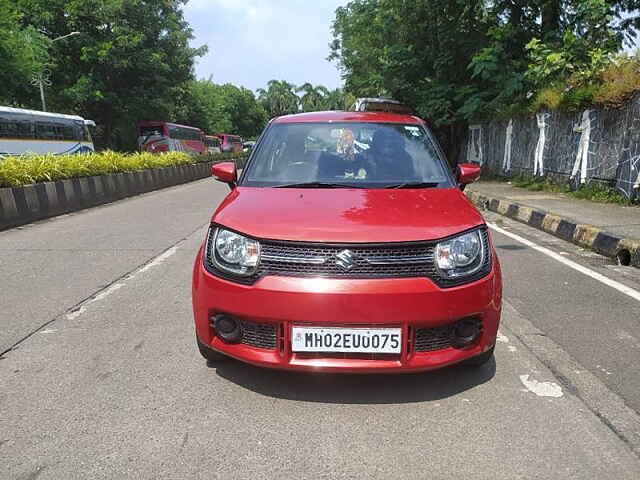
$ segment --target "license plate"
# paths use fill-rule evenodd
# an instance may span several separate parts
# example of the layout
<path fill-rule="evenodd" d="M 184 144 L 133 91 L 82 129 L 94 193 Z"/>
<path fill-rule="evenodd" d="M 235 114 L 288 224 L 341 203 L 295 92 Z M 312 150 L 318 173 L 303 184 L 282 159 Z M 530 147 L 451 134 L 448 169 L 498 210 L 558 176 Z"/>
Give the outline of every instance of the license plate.
<path fill-rule="evenodd" d="M 297 352 L 327 352 L 350 353 L 378 353 L 399 354 L 401 350 L 401 328 L 353 328 L 331 327 L 314 327 L 292 326 L 292 351 Z"/>

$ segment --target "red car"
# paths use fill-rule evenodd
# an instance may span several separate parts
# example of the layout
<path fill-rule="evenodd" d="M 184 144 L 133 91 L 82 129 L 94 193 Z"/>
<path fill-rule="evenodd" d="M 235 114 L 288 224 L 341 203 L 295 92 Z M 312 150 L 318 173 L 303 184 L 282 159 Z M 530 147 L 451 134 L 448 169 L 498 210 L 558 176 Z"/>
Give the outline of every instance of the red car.
<path fill-rule="evenodd" d="M 501 312 L 502 288 L 500 267 L 487 226 L 479 213 L 462 193 L 462 187 L 478 178 L 481 170 L 476 165 L 462 164 L 452 173 L 425 122 L 413 116 L 374 112 L 319 112 L 280 117 L 269 123 L 238 180 L 234 163 L 219 163 L 212 168 L 213 176 L 231 186 L 231 191 L 213 215 L 208 233 L 196 259 L 193 274 L 193 305 L 198 347 L 210 363 L 231 357 L 258 366 L 290 370 L 351 372 L 412 372 L 434 369 L 461 362 L 478 366 L 492 359 Z"/>

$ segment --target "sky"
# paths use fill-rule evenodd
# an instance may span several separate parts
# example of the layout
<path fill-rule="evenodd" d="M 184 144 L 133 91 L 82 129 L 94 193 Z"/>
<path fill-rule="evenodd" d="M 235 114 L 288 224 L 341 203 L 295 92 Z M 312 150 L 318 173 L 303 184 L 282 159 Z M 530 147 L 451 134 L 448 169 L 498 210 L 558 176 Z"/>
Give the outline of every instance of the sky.
<path fill-rule="evenodd" d="M 346 4 L 348 0 L 190 0 L 185 7 L 184 13 L 194 32 L 193 47 L 208 45 L 209 51 L 205 56 L 198 59 L 196 65 L 196 77 L 208 78 L 212 75 L 214 83 L 230 83 L 254 90 L 265 87 L 270 79 L 285 80 L 298 85 L 310 81 L 313 85 L 321 84 L 332 89 L 341 86 L 340 74 L 334 63 L 327 61 L 331 37 L 331 25 L 336 7 Z"/>

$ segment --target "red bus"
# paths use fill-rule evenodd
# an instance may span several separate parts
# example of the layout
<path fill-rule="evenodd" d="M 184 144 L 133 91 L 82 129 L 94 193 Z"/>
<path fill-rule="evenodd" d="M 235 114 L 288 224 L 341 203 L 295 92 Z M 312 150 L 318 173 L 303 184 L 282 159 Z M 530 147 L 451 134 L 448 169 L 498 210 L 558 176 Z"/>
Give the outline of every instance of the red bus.
<path fill-rule="evenodd" d="M 166 122 L 160 122 L 146 121 L 138 123 L 138 145 L 140 150 L 155 153 L 159 153 L 173 151 L 177 151 L 194 154 L 203 154 L 207 153 L 207 148 L 205 144 L 203 131 L 195 127 L 188 126 Z"/>
<path fill-rule="evenodd" d="M 236 135 L 229 134 L 223 133 L 216 133 L 215 135 L 220 139 L 221 143 L 221 151 L 224 153 L 237 153 L 243 151 L 243 141 L 241 137 Z"/>

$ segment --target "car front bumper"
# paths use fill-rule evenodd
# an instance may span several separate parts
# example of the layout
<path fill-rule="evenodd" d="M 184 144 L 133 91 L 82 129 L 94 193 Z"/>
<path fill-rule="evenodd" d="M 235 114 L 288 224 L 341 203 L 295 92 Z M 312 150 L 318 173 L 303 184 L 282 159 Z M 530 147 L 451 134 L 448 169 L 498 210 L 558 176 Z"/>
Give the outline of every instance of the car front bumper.
<path fill-rule="evenodd" d="M 502 289 L 499 264 L 494 252 L 492 273 L 477 281 L 460 287 L 441 289 L 427 278 L 375 279 L 335 279 L 265 276 L 250 287 L 225 280 L 211 274 L 203 266 L 201 249 L 196 260 L 193 275 L 193 307 L 197 338 L 202 345 L 237 359 L 257 366 L 288 370 L 327 371 L 354 373 L 414 372 L 435 369 L 454 364 L 485 352 L 494 346 L 501 313 Z M 402 350 L 398 356 L 362 354 L 304 354 L 291 351 L 291 327 L 298 324 L 318 326 L 379 327 L 400 327 L 402 331 Z M 448 347 L 433 351 L 421 352 L 415 350 L 413 339 L 418 328 L 446 326 L 469 316 L 480 318 L 483 330 L 476 342 L 465 348 Z M 273 326 L 277 337 L 275 349 L 260 348 L 242 343 L 229 344 L 217 337 L 211 325 L 211 318 L 217 314 L 227 314 L 243 321 Z"/>

